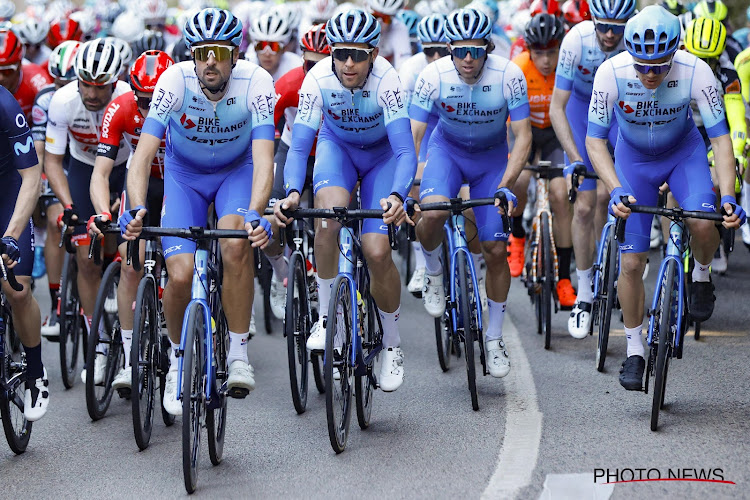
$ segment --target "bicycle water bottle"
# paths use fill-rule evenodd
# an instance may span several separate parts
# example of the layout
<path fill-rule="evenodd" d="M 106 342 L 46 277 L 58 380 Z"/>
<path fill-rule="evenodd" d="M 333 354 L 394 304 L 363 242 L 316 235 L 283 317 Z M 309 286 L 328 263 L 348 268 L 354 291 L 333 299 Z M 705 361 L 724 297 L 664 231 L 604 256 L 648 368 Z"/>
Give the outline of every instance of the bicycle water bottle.
<path fill-rule="evenodd" d="M 366 312 L 364 302 L 358 289 L 357 291 L 357 304 L 359 320 L 360 325 L 359 326 L 358 333 L 361 337 L 364 331 L 366 323 Z"/>

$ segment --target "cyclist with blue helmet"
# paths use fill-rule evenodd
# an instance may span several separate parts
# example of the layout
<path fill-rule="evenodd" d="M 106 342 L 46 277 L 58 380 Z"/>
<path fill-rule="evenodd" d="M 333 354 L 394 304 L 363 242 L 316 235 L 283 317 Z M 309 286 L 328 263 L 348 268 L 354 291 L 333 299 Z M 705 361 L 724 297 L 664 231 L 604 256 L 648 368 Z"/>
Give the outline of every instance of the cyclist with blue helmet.
<path fill-rule="evenodd" d="M 743 50 L 748 48 L 750 45 L 750 7 L 748 7 L 746 11 L 746 26 L 735 30 L 730 35 L 739 43 Z"/>
<path fill-rule="evenodd" d="M 226 10 L 207 8 L 195 14 L 184 26 L 184 35 L 191 48 L 193 60 L 172 65 L 159 78 L 137 148 L 132 157 L 127 182 L 127 190 L 133 210 L 125 212 L 119 219 L 124 238 L 131 240 L 139 236 L 147 211 L 145 205 L 151 163 L 166 132 L 166 152 L 164 162 L 164 202 L 161 222 L 164 227 L 185 227 L 205 225 L 209 204 L 214 203 L 219 229 L 246 229 L 254 247 L 265 247 L 271 236 L 270 222 L 259 215 L 267 204 L 273 182 L 274 108 L 275 93 L 271 76 L 256 64 L 238 58 L 242 37 L 242 23 Z M 228 387 L 251 390 L 255 387 L 253 370 L 248 361 L 247 344 L 254 287 L 252 253 L 246 240 L 220 240 L 224 277 L 222 299 L 230 333 Z M 179 344 L 184 311 L 190 299 L 195 243 L 177 238 L 163 238 L 162 243 L 170 279 L 164 293 L 164 309 L 173 350 L 163 400 L 164 408 L 171 414 L 180 415 L 182 406 L 176 397 L 177 364 L 175 352 Z M 259 221 L 258 227 L 253 230 L 250 224 Z"/>
<path fill-rule="evenodd" d="M 555 133 L 565 152 L 568 166 L 566 174 L 569 184 L 572 172 L 576 165 L 583 164 L 589 171 L 593 171 L 586 149 L 585 144 L 588 105 L 596 72 L 605 61 L 624 50 L 623 37 L 626 22 L 636 9 L 636 0 L 590 0 L 589 7 L 593 20 L 580 22 L 568 32 L 561 45 L 550 109 L 550 117 Z M 594 240 L 590 235 L 599 233 L 605 221 L 607 193 L 600 187 L 597 194 L 597 181 L 586 178 L 580 185 L 574 209 L 572 230 L 578 289 L 576 302 L 568 321 L 568 333 L 575 338 L 582 339 L 589 335 L 593 297 L 592 280 L 593 270 Z M 610 144 L 614 146 L 617 136 L 617 124 L 613 121 L 609 137 Z"/>
<path fill-rule="evenodd" d="M 402 9 L 397 13 L 396 17 L 408 30 L 409 38 L 411 45 L 411 50 L 412 54 L 417 53 L 419 49 L 418 28 L 421 17 L 415 12 L 412 10 Z"/>
<path fill-rule="evenodd" d="M 387 60 L 379 56 L 380 25 L 372 15 L 360 9 L 352 9 L 338 14 L 326 24 L 326 32 L 332 56 L 321 61 L 308 72 L 299 91 L 299 104 L 292 131 L 292 142 L 284 169 L 286 198 L 276 203 L 275 214 L 281 226 L 289 222 L 280 209 L 298 207 L 304 184 L 308 157 L 317 133 L 316 160 L 313 172 L 313 189 L 316 207 L 329 208 L 347 205 L 359 180 L 362 209 L 382 208 L 385 212 L 382 220 L 368 219 L 362 223 L 362 246 L 371 276 L 371 292 L 377 304 L 383 327 L 383 355 L 379 380 L 380 388 L 387 392 L 396 390 L 404 382 L 403 355 L 397 322 L 400 308 L 400 277 L 392 259 L 387 234 L 387 223 L 403 223 L 406 217 L 402 204 L 412 185 L 417 164 L 408 117 L 406 95 L 395 70 Z M 315 252 L 319 292 L 319 309 L 323 314 L 327 311 L 333 282 L 336 276 L 339 251 L 337 240 L 339 225 L 330 221 L 316 227 Z M 324 349 L 326 316 L 322 315 L 311 330 L 306 348 L 316 352 Z"/>
<path fill-rule="evenodd" d="M 595 79 L 588 117 L 587 148 L 593 165 L 610 194 L 610 213 L 628 220 L 624 241 L 621 245 L 621 271 L 618 280 L 618 295 L 622 309 L 627 340 L 627 355 L 620 377 L 620 384 L 628 390 L 641 390 L 645 364 L 642 337 L 645 292 L 642 277 L 649 248 L 651 216 L 631 213 L 621 200 L 625 196 L 633 203 L 654 206 L 657 201 L 660 186 L 666 182 L 682 208 L 697 211 L 715 211 L 716 202 L 704 142 L 692 119 L 691 100 L 696 101 L 715 155 L 716 170 L 722 195 L 721 207 L 726 213 L 723 225 L 728 228 L 738 228 L 745 220 L 744 210 L 737 204 L 734 194 L 734 157 L 724 110 L 714 75 L 709 66 L 695 55 L 679 50 L 680 26 L 678 18 L 659 6 L 648 6 L 628 22 L 624 35 L 627 51 L 608 60 L 600 67 Z M 705 321 L 711 316 L 715 299 L 709 269 L 712 258 L 719 244 L 719 234 L 712 221 L 692 219 L 688 221 L 695 261 L 690 292 L 690 313 L 695 321 Z M 620 126 L 613 164 L 606 142 L 611 123 L 615 116 Z"/>
<path fill-rule="evenodd" d="M 431 113 L 438 113 L 439 121 L 429 140 L 427 159 L 420 188 L 420 200 L 425 203 L 445 201 L 457 195 L 463 183 L 468 183 L 471 198 L 491 197 L 500 191 L 506 196 L 511 212 L 517 201 L 511 190 L 529 155 L 532 139 L 526 81 L 521 69 L 506 58 L 489 53 L 491 27 L 489 18 L 481 12 L 471 9 L 461 9 L 449 15 L 446 22 L 446 32 L 452 56 L 442 58 L 430 64 L 420 73 L 411 101 L 410 114 L 415 144 L 419 150 Z M 510 283 L 506 243 L 508 237 L 496 207 L 485 206 L 474 209 L 479 240 L 486 265 L 486 288 L 489 316 L 485 337 L 488 370 L 493 377 L 504 377 L 510 370 L 510 359 L 502 338 L 502 327 Z M 443 235 L 442 227 L 448 216 L 448 212 L 430 211 L 423 214 L 417 226 L 417 234 L 422 243 L 426 264 L 423 294 L 425 308 L 432 317 L 441 317 L 445 309 L 445 295 L 440 258 Z M 510 156 L 506 137 L 508 117 L 515 140 Z M 479 255 L 473 254 L 477 270 Z"/>

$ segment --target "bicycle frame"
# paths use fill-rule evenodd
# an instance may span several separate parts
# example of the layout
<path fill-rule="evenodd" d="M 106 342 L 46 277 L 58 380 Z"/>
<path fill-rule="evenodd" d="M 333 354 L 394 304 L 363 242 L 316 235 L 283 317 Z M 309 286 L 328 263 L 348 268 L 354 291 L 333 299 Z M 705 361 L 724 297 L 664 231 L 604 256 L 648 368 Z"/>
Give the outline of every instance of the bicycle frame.
<path fill-rule="evenodd" d="M 675 262 L 680 272 L 676 273 L 676 278 L 678 281 L 678 303 L 677 318 L 684 318 L 685 276 L 683 265 L 683 238 L 684 230 L 682 226 L 683 222 L 671 222 L 670 227 L 669 241 L 667 243 L 667 247 L 666 254 L 661 263 L 656 283 L 659 285 L 665 278 L 667 264 L 671 261 Z M 674 338 L 674 346 L 677 350 L 681 344 L 683 335 L 683 321 L 678 321 L 676 326 L 677 328 Z M 648 346 L 652 345 L 655 326 L 655 315 L 651 315 L 649 321 L 649 327 L 647 340 Z M 655 310 L 658 306 L 659 298 L 659 288 L 657 288 L 653 298 L 651 310 Z"/>
<path fill-rule="evenodd" d="M 541 232 L 540 226 L 541 215 L 546 213 L 550 224 L 550 233 L 551 253 L 553 257 L 554 278 L 553 285 L 557 283 L 559 278 L 559 266 L 553 228 L 553 216 L 549 202 L 549 179 L 545 177 L 543 179 L 538 173 L 536 176 L 536 193 L 535 214 L 532 221 L 532 231 L 535 236 L 535 240 L 531 244 L 532 249 L 531 262 L 536 264 L 540 247 Z M 537 272 L 537 265 L 531 265 L 531 282 L 536 284 L 538 279 Z M 556 291 L 553 286 L 553 297 L 556 302 Z"/>
<path fill-rule="evenodd" d="M 448 223 L 446 223 L 446 230 L 450 236 L 449 239 L 451 260 L 450 264 L 451 268 L 450 277 L 450 294 L 451 300 L 455 305 L 458 294 L 456 280 L 457 282 L 457 257 L 460 252 L 464 254 L 470 270 L 470 276 L 475 297 L 479 297 L 478 283 L 473 261 L 470 251 L 469 251 L 465 233 L 465 217 L 461 214 L 459 215 L 451 215 Z M 459 327 L 458 323 L 459 315 L 456 308 L 452 308 L 452 320 L 453 332 L 457 331 Z M 477 314 L 480 331 L 483 327 L 482 307 L 477 307 Z M 466 321 L 465 317 L 460 319 Z"/>
<path fill-rule="evenodd" d="M 603 228 L 600 236 L 595 263 L 594 274 L 593 278 L 594 286 L 593 294 L 595 298 L 600 296 L 602 292 L 600 288 L 600 275 L 602 274 L 604 265 L 603 260 L 604 250 L 607 244 L 606 240 L 609 229 L 612 228 L 614 233 L 614 227 L 616 223 L 614 215 L 608 214 L 608 219 Z M 618 270 L 620 260 L 619 245 L 615 245 L 615 247 L 618 252 Z M 615 272 L 615 276 L 619 276 L 619 272 Z"/>
<path fill-rule="evenodd" d="M 7 327 L 2 312 L 7 307 L 5 295 L 0 292 L 0 391 L 5 394 L 1 397 L 10 397 L 13 388 L 25 381 L 25 354 L 22 350 L 21 357 L 21 369 L 16 372 L 10 379 L 7 379 L 9 373 L 6 372 L 7 368 L 12 367 L 17 367 L 17 363 L 11 361 L 10 365 L 6 365 L 6 351 L 5 353 L 6 344 L 5 337 L 7 333 Z M 24 407 L 24 402 L 14 397 L 13 402 L 22 412 Z"/>

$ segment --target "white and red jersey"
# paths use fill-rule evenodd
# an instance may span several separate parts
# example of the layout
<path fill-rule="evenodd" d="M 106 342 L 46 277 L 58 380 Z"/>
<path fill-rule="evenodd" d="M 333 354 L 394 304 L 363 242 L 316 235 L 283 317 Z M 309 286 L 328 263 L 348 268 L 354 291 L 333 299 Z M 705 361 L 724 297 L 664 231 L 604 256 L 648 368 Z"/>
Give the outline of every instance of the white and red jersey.
<path fill-rule="evenodd" d="M 88 111 L 85 107 L 78 89 L 78 80 L 66 85 L 55 92 L 51 100 L 48 115 L 45 150 L 50 153 L 60 155 L 64 154 L 69 141 L 71 156 L 77 160 L 89 165 L 94 165 L 99 143 L 100 129 L 106 108 L 96 112 Z M 130 152 L 123 137 L 114 165 L 122 165 L 127 161 Z M 121 95 L 131 91 L 129 85 L 122 81 L 118 81 L 112 96 L 113 100 Z"/>
<path fill-rule="evenodd" d="M 52 82 L 47 72 L 41 67 L 32 63 L 24 62 L 21 68 L 21 73 L 18 86 L 13 93 L 13 97 L 17 100 L 29 123 L 31 120 L 31 113 L 36 97 L 40 90 Z"/>
<path fill-rule="evenodd" d="M 138 108 L 134 93 L 132 91 L 121 95 L 112 101 L 105 110 L 101 126 L 97 156 L 103 156 L 115 160 L 119 156 L 121 142 L 125 139 L 130 151 L 135 151 L 139 140 L 145 119 Z M 160 147 L 151 164 L 151 176 L 156 178 L 163 179 L 164 165 L 164 157 L 166 144 L 163 138 Z"/>
<path fill-rule="evenodd" d="M 285 116 L 285 122 L 284 129 L 281 133 L 281 141 L 288 145 L 291 145 L 292 128 L 297 111 L 297 107 L 299 102 L 299 91 L 305 76 L 304 68 L 300 66 L 288 72 L 275 82 L 276 102 L 274 113 L 274 123 L 277 128 L 282 117 Z"/>

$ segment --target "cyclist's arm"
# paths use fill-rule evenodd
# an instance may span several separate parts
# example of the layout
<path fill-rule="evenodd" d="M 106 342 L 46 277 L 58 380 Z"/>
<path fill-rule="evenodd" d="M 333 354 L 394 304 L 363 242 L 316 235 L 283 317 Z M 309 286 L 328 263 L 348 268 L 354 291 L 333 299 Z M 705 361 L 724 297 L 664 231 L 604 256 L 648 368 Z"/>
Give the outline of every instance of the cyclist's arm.
<path fill-rule="evenodd" d="M 532 137 L 528 96 L 526 79 L 521 69 L 514 62 L 509 62 L 503 77 L 503 90 L 511 123 L 511 127 L 515 140 L 504 174 L 498 187 L 507 187 L 511 189 L 526 163 L 531 149 Z M 506 141 L 505 136 L 500 139 Z"/>
<path fill-rule="evenodd" d="M 37 164 L 31 167 L 22 169 L 18 171 L 22 179 L 22 183 L 16 201 L 13 214 L 3 236 L 13 236 L 17 241 L 23 232 L 29 225 L 29 220 L 36 207 L 39 198 L 41 186 L 41 167 Z"/>
<path fill-rule="evenodd" d="M 31 119 L 32 117 L 31 130 L 32 137 L 34 141 L 34 145 L 40 165 L 44 172 L 44 155 L 46 134 L 47 118 L 47 112 L 44 106 L 48 106 L 52 96 L 50 91 L 37 96 L 32 108 Z"/>
<path fill-rule="evenodd" d="M 582 160 L 581 153 L 578 151 L 566 113 L 566 107 L 570 98 L 575 77 L 575 72 L 582 48 L 582 42 L 577 29 L 573 28 L 565 37 L 561 45 L 555 76 L 555 80 L 549 113 L 551 122 L 557 138 L 571 162 Z"/>
<path fill-rule="evenodd" d="M 498 187 L 508 187 L 511 191 L 517 179 L 526 164 L 530 153 L 532 142 L 532 133 L 530 119 L 528 117 L 521 120 L 511 120 L 511 127 L 515 140 L 513 147 L 510 153 L 506 170 Z"/>
<path fill-rule="evenodd" d="M 144 130 L 141 134 L 135 151 L 132 156 L 127 177 L 127 191 L 131 206 L 133 207 L 141 205 L 146 207 L 146 200 L 151 164 L 161 144 L 162 137 L 157 137 L 145 131 L 145 125 Z"/>
<path fill-rule="evenodd" d="M 403 202 L 412 186 L 417 169 L 417 158 L 413 141 L 408 111 L 409 103 L 395 68 L 386 72 L 378 87 L 378 102 L 383 110 L 384 122 L 390 144 L 397 162 L 396 171 L 391 188 L 391 195 L 395 195 Z"/>
<path fill-rule="evenodd" d="M 51 188 L 64 207 L 73 203 L 67 179 L 63 169 L 63 162 L 68 140 L 68 118 L 66 114 L 66 104 L 58 91 L 51 99 L 46 130 L 45 159 L 45 172 Z"/>
<path fill-rule="evenodd" d="M 322 120 L 322 110 L 323 100 L 321 90 L 314 76 L 309 72 L 304 80 L 299 92 L 299 101 L 294 124 L 292 130 L 292 141 L 284 167 L 284 186 L 287 197 L 293 191 L 302 192 L 307 172 L 307 162 Z"/>
<path fill-rule="evenodd" d="M 274 140 L 257 139 L 252 141 L 253 171 L 253 179 L 251 199 L 249 209 L 254 210 L 261 214 L 267 206 L 273 184 L 274 172 Z"/>
<path fill-rule="evenodd" d="M 109 104 L 105 110 L 102 121 L 98 148 L 90 183 L 90 197 L 96 214 L 101 214 L 110 211 L 110 192 L 109 177 L 111 173 L 119 151 L 120 140 L 123 134 L 122 118 L 124 114 L 118 110 L 122 109 L 118 99 Z"/>
<path fill-rule="evenodd" d="M 607 145 L 608 135 L 614 115 L 614 109 L 615 103 L 619 96 L 617 84 L 612 64 L 607 61 L 599 70 L 595 76 L 593 90 L 588 113 L 588 125 L 586 141 L 586 148 L 593 167 L 609 192 L 621 185 L 616 173 L 614 163 L 610 155 Z"/>
<path fill-rule="evenodd" d="M 750 102 L 750 49 L 745 49 L 735 58 L 734 65 L 741 82 L 742 94 L 746 102 Z"/>
<path fill-rule="evenodd" d="M 427 123 L 416 119 L 411 119 L 411 125 L 412 135 L 414 143 L 415 152 L 419 158 L 421 144 L 427 129 L 428 125 Z"/>
<path fill-rule="evenodd" d="M 412 133 L 416 154 L 419 155 L 420 147 L 426 131 L 430 113 L 432 112 L 435 100 L 439 97 L 440 81 L 439 74 L 435 65 L 430 64 L 418 75 L 414 87 L 414 91 L 410 93 L 409 116 L 411 119 Z"/>
<path fill-rule="evenodd" d="M 274 178 L 274 137 L 275 133 L 274 116 L 276 94 L 272 77 L 266 72 L 258 71 L 253 76 L 253 83 L 249 86 L 247 100 L 251 121 L 251 130 L 253 169 L 253 182 L 249 209 L 262 214 L 269 200 Z M 251 96 L 260 96 L 260 99 L 251 99 Z"/>
<path fill-rule="evenodd" d="M 96 214 L 100 214 L 106 212 L 110 212 L 110 194 L 109 177 L 114 165 L 114 159 L 99 154 L 96 158 L 90 182 L 90 198 Z"/>

